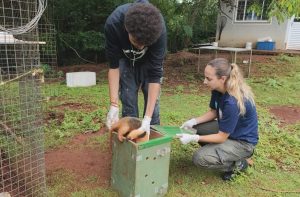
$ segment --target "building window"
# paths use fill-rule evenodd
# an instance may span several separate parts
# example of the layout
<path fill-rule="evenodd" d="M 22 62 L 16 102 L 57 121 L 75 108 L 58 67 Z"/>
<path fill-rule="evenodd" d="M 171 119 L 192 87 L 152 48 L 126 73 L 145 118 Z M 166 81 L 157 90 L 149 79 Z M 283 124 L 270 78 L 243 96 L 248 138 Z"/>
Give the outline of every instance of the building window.
<path fill-rule="evenodd" d="M 266 12 L 266 9 L 269 4 L 270 4 L 270 0 L 260 0 L 261 4 L 261 12 L 259 13 L 254 12 L 249 9 L 253 4 L 254 2 L 254 0 L 238 0 L 237 3 L 238 1 L 236 12 L 236 22 L 268 22 L 268 16 Z"/>
<path fill-rule="evenodd" d="M 294 22 L 300 22 L 300 17 L 295 17 L 294 20 Z"/>

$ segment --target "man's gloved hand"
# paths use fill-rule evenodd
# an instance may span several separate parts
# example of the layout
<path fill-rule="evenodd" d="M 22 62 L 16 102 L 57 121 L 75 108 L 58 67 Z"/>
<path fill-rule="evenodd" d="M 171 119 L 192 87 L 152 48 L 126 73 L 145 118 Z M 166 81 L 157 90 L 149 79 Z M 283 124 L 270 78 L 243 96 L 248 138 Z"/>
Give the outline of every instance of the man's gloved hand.
<path fill-rule="evenodd" d="M 198 142 L 200 138 L 200 136 L 198 135 L 186 134 L 182 133 L 184 134 L 176 134 L 176 137 L 180 139 L 178 140 L 180 140 L 182 144 L 187 144 L 191 142 Z"/>
<path fill-rule="evenodd" d="M 180 128 L 192 128 L 195 124 L 196 126 L 197 122 L 195 118 L 189 120 L 185 122 L 184 122 Z"/>
<path fill-rule="evenodd" d="M 107 129 L 111 129 L 112 125 L 118 121 L 119 119 L 119 108 L 115 106 L 112 106 L 111 104 L 110 108 L 109 113 L 108 111 L 106 125 L 109 128 Z"/>
<path fill-rule="evenodd" d="M 146 132 L 146 133 L 148 137 L 149 140 L 150 130 L 150 126 L 151 118 L 149 116 L 145 116 L 143 120 L 142 121 L 141 127 L 139 127 L 139 128 L 132 131 L 128 134 L 127 138 L 133 140 L 131 139 L 135 139 L 137 138 L 141 135 Z"/>
<path fill-rule="evenodd" d="M 147 132 L 148 136 L 150 133 L 150 126 L 151 118 L 148 116 L 144 116 L 144 119 L 142 120 L 142 124 L 140 128 L 137 130 L 142 130 Z"/>

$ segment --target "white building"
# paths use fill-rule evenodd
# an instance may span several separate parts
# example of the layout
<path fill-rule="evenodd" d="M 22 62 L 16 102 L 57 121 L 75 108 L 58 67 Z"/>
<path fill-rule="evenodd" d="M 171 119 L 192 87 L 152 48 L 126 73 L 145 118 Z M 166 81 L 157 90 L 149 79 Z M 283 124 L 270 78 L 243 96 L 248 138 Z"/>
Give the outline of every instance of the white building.
<path fill-rule="evenodd" d="M 218 18 L 217 24 L 216 41 L 219 42 L 219 46 L 245 47 L 246 42 L 251 42 L 253 48 L 256 48 L 256 42 L 261 38 L 270 39 L 276 43 L 274 48 L 283 50 L 287 49 L 300 50 L 300 18 L 293 17 L 284 21 L 285 22 L 278 23 L 277 19 L 274 17 L 268 21 L 265 11 L 267 0 L 262 0 L 262 8 L 260 16 L 251 11 L 248 11 L 248 9 L 251 4 L 252 0 L 235 0 L 235 5 L 232 11 L 230 11 L 230 8 L 222 4 L 222 9 L 225 14 L 221 14 Z"/>

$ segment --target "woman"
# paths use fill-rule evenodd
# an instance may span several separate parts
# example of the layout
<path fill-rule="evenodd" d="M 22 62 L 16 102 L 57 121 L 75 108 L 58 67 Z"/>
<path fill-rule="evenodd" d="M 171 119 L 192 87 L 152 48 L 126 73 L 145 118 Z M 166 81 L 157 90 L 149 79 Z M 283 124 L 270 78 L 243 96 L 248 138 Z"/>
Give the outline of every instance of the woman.
<path fill-rule="evenodd" d="M 224 172 L 222 176 L 223 180 L 231 180 L 240 171 L 244 171 L 248 166 L 246 159 L 251 156 L 258 141 L 258 126 L 256 109 L 253 94 L 250 87 L 246 84 L 240 71 L 236 64 L 229 64 L 227 60 L 223 58 L 218 58 L 209 62 L 206 67 L 204 72 L 205 76 L 204 84 L 211 88 L 212 92 L 210 103 L 211 110 L 200 116 L 187 121 L 180 128 L 192 127 L 197 129 L 197 134 L 193 135 L 187 134 L 177 134 L 182 144 L 186 144 L 192 142 L 198 142 L 203 146 L 196 151 L 193 156 L 193 161 L 197 166 L 210 169 L 220 170 Z"/>

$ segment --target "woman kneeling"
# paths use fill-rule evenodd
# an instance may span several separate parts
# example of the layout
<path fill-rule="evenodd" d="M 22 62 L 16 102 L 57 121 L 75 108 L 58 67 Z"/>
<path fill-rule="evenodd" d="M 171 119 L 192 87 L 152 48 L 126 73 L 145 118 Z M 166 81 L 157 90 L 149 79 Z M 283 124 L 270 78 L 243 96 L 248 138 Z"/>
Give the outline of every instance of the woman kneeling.
<path fill-rule="evenodd" d="M 178 134 L 177 136 L 183 145 L 192 142 L 197 142 L 202 145 L 193 155 L 193 161 L 197 166 L 210 169 L 220 170 L 224 172 L 222 176 L 223 180 L 231 180 L 238 172 L 243 171 L 249 166 L 246 160 L 251 156 L 258 141 L 258 125 L 256 108 L 253 94 L 250 87 L 245 82 L 237 64 L 229 64 L 227 60 L 222 58 L 218 58 L 209 62 L 204 70 L 205 78 L 204 83 L 212 90 L 210 104 L 210 110 L 201 116 L 188 120 L 180 128 L 193 128 L 197 129 L 197 134 L 193 135 L 187 134 Z"/>

